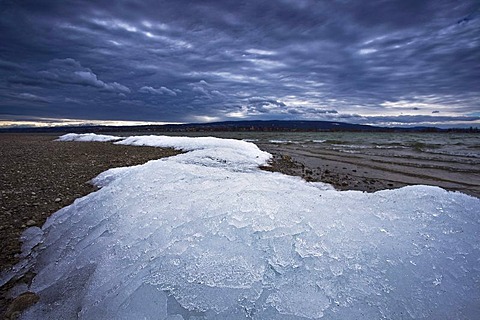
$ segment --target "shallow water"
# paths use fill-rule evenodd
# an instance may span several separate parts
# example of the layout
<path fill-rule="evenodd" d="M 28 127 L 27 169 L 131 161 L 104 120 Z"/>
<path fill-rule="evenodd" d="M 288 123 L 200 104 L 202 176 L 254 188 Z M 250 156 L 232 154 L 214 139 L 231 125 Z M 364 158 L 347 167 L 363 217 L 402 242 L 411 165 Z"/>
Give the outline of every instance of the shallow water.
<path fill-rule="evenodd" d="M 328 132 L 312 133 L 308 132 L 296 133 L 221 133 L 218 136 L 225 137 L 230 136 L 235 138 L 248 139 L 260 143 L 281 143 L 299 144 L 304 146 L 321 147 L 325 149 L 330 149 L 348 153 L 354 153 L 359 152 L 373 154 L 383 154 L 385 150 L 392 150 L 411 153 L 417 156 L 426 157 L 438 155 L 459 156 L 471 158 L 480 158 L 480 135 L 476 134 L 452 133 L 454 134 L 442 133 L 375 133 L 371 132 L 367 133 L 349 132 Z"/>
<path fill-rule="evenodd" d="M 393 133 L 383 132 L 169 132 L 167 133 L 155 133 L 159 135 L 186 136 L 212 136 L 224 138 L 242 139 L 261 144 L 267 143 L 284 144 L 295 144 L 350 153 L 359 152 L 373 154 L 383 154 L 385 150 L 394 150 L 403 154 L 408 153 L 422 158 L 435 157 L 435 155 L 460 156 L 468 158 L 479 159 L 478 161 L 472 160 L 473 163 L 480 163 L 480 135 L 467 133 L 417 133 L 397 132 Z M 131 135 L 134 133 L 126 133 L 122 135 Z M 152 133 L 139 133 L 143 135 Z"/>

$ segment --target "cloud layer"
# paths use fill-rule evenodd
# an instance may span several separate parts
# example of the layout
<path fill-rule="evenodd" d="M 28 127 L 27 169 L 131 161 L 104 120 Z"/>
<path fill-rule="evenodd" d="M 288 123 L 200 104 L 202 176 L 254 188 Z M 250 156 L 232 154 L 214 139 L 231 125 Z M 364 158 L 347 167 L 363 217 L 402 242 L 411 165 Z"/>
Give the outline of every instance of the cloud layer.
<path fill-rule="evenodd" d="M 480 6 L 477 1 L 431 0 L 354 1 L 350 0 L 315 1 L 303 0 L 252 1 L 117 1 L 113 4 L 109 1 L 3 1 L 0 10 L 0 115 L 14 119 L 29 117 L 190 122 L 206 120 L 259 119 L 302 119 L 343 121 L 378 124 L 430 124 L 447 126 L 480 124 L 480 67 Z"/>

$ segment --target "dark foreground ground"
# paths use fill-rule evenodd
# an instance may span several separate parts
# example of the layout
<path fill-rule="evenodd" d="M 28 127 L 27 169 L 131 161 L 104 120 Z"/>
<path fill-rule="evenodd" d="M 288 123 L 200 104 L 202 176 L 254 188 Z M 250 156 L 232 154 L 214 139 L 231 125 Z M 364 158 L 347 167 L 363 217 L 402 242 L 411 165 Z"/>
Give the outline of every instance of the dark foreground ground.
<path fill-rule="evenodd" d="M 88 181 L 109 168 L 141 164 L 150 160 L 178 154 L 180 152 L 169 149 L 115 145 L 111 143 L 89 142 L 58 142 L 53 140 L 59 135 L 37 134 L 0 134 L 0 272 L 13 266 L 18 260 L 16 256 L 20 251 L 21 245 L 19 239 L 22 232 L 30 226 L 42 226 L 48 217 L 61 208 L 71 204 L 74 200 L 96 190 Z M 427 167 L 418 161 L 401 165 L 360 156 L 350 157 L 328 151 L 319 151 L 314 154 L 288 147 L 266 144 L 259 147 L 275 155 L 271 165 L 262 169 L 300 176 L 309 181 L 320 181 L 332 184 L 338 190 L 357 190 L 371 192 L 388 188 L 396 188 L 411 184 L 426 184 L 442 186 L 447 189 L 459 191 L 480 197 L 480 187 L 476 181 L 477 172 L 469 167 L 456 172 L 451 167 L 432 171 L 430 161 Z M 21 310 L 36 300 L 34 295 L 23 297 L 25 301 L 13 301 L 7 295 L 9 289 L 20 282 L 28 283 L 32 276 L 28 274 L 23 278 L 9 283 L 0 289 L 0 320 L 8 308 L 16 307 Z M 457 175 L 465 173 L 465 177 Z"/>

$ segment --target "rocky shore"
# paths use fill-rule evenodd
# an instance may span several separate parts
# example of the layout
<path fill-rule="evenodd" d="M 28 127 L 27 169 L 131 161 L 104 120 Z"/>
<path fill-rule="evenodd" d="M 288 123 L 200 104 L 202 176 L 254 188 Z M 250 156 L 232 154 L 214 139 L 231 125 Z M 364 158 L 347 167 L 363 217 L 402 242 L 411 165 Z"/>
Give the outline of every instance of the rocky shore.
<path fill-rule="evenodd" d="M 390 181 L 373 178 L 368 176 L 368 171 L 359 172 L 360 169 L 347 164 L 340 163 L 336 164 L 320 163 L 316 166 L 307 166 L 302 162 L 298 161 L 296 156 L 272 152 L 273 158 L 269 166 L 262 167 L 263 170 L 279 172 L 289 175 L 298 176 L 310 182 L 322 182 L 330 184 L 337 190 L 356 190 L 360 191 L 373 192 L 381 190 L 399 188 L 408 184 Z M 366 175 L 363 177 L 354 176 L 357 173 Z"/>

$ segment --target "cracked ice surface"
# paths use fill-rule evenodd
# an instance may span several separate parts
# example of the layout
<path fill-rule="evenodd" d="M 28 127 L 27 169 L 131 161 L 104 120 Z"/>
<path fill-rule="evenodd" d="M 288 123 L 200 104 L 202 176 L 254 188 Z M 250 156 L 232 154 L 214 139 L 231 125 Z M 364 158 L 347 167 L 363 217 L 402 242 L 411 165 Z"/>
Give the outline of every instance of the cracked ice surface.
<path fill-rule="evenodd" d="M 436 187 L 414 186 L 382 191 L 371 194 L 354 191 L 323 190 L 322 185 L 308 183 L 298 178 L 256 169 L 270 157 L 249 142 L 211 138 L 149 137 L 128 137 L 116 143 L 173 147 L 192 151 L 174 157 L 152 161 L 140 166 L 108 170 L 93 181 L 102 188 L 52 215 L 42 228 L 44 234 L 42 244 L 35 248 L 37 274 L 30 289 L 40 295 L 40 301 L 23 315 L 24 319 L 223 319 L 302 319 L 306 318 L 347 319 L 411 318 L 416 319 L 472 319 L 480 315 L 480 200 L 460 193 L 452 193 Z"/>

